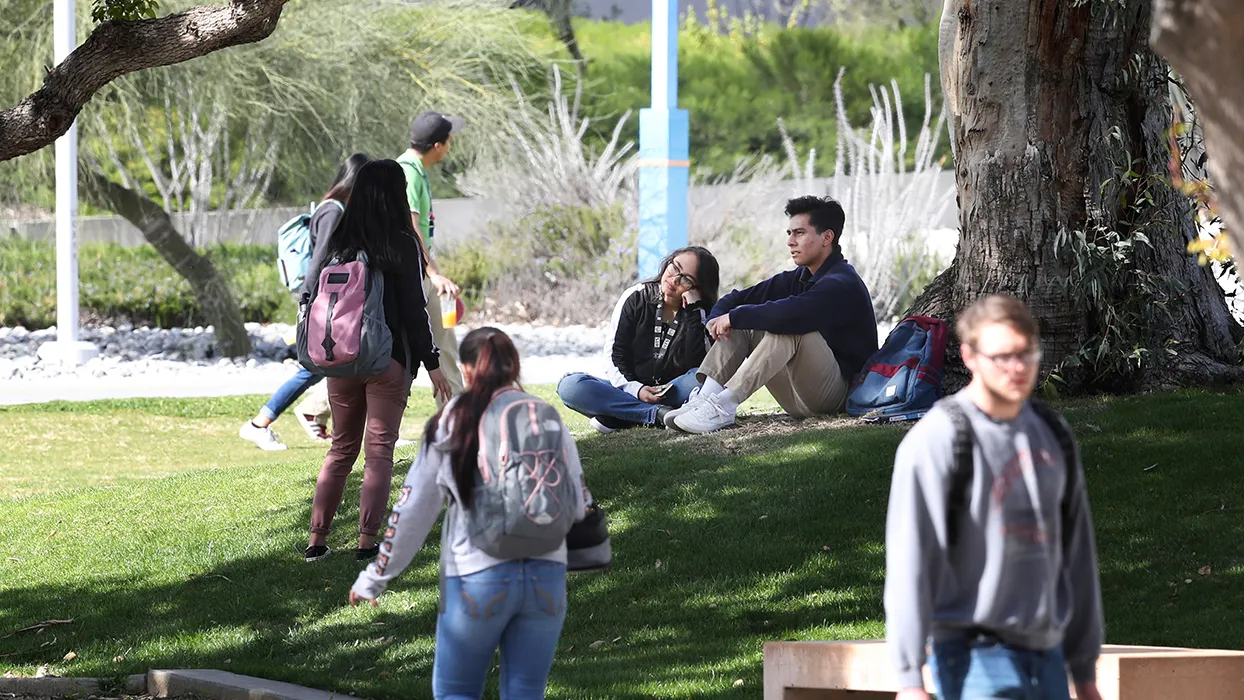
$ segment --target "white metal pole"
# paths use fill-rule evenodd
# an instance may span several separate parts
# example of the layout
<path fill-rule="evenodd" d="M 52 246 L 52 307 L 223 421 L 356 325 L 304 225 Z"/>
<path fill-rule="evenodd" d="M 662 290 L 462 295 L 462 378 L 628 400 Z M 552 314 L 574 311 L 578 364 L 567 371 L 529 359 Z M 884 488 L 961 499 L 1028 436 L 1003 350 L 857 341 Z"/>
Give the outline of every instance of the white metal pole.
<path fill-rule="evenodd" d="M 79 306 L 77 261 L 75 241 L 75 226 L 78 208 L 77 191 L 77 120 L 55 143 L 57 282 L 57 338 L 61 343 L 78 341 Z M 54 56 L 58 66 L 71 53 L 76 44 L 75 15 L 74 0 L 56 0 L 54 8 Z"/>
<path fill-rule="evenodd" d="M 40 348 L 40 355 L 46 359 L 81 363 L 98 354 L 97 349 L 90 343 L 79 343 L 79 295 L 76 247 L 76 223 L 78 207 L 77 131 L 76 122 L 55 143 L 57 294 L 57 341 Z M 59 66 L 76 47 L 76 21 L 74 0 L 54 0 L 54 59 Z"/>

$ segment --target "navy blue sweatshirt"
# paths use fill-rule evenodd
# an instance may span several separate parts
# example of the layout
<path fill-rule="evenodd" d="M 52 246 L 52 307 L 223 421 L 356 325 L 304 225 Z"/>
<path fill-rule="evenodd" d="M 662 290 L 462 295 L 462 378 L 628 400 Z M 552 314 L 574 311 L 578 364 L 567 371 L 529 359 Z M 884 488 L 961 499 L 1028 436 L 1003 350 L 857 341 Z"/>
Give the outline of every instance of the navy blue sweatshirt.
<path fill-rule="evenodd" d="M 839 364 L 844 379 L 849 383 L 878 348 L 877 326 L 870 293 L 857 272 L 838 251 L 832 254 L 813 275 L 806 266 L 784 272 L 746 289 L 733 291 L 720 299 L 710 313 L 710 319 L 729 314 L 732 327 L 785 335 L 802 335 L 817 331 L 823 336 Z"/>

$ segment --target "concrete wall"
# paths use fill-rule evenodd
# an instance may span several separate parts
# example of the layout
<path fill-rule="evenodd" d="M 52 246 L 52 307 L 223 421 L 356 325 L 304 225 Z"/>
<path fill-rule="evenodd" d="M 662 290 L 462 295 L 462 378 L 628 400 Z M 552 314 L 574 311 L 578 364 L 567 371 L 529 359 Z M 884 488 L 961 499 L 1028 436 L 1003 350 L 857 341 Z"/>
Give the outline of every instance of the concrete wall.
<path fill-rule="evenodd" d="M 231 242 L 275 245 L 277 231 L 283 223 L 297 214 L 306 211 L 305 206 L 234 213 L 211 213 L 204 231 L 195 242 L 199 247 L 219 242 Z M 460 198 L 435 200 L 436 229 L 448 240 L 467 241 L 485 231 L 489 216 L 498 209 L 486 200 Z M 761 189 L 754 185 L 721 185 L 692 187 L 689 192 L 690 208 L 711 207 L 742 197 L 758 200 L 756 209 L 777 205 L 795 193 L 791 182 L 774 182 L 771 186 Z M 145 243 L 139 230 L 118 216 L 97 216 L 79 218 L 78 239 L 80 243 L 107 242 L 136 247 Z M 0 220 L 0 235 L 8 233 L 26 239 L 53 241 L 55 237 L 55 225 L 53 220 L 25 221 Z M 933 228 L 958 229 L 958 210 L 952 204 Z M 954 185 L 953 171 L 942 171 L 938 174 L 937 189 L 951 189 Z M 830 191 L 830 179 L 815 180 L 812 189 L 815 194 Z M 173 221 L 184 234 L 181 215 L 172 215 Z M 848 225 L 852 215 L 847 211 Z"/>

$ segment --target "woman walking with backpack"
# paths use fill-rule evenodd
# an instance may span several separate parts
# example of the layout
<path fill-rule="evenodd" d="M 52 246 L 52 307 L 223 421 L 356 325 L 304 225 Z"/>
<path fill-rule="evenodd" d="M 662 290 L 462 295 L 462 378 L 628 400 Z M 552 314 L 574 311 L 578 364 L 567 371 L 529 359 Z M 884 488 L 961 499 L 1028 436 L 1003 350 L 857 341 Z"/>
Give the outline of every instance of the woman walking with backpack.
<path fill-rule="evenodd" d="M 364 261 L 369 274 L 383 273 L 383 312 L 393 343 L 386 369 L 372 376 L 330 376 L 327 381 L 333 424 L 332 444 L 317 480 L 306 560 L 315 562 L 331 553 L 326 540 L 347 480 L 366 437 L 363 484 L 360 499 L 357 558 L 364 561 L 377 555 L 376 539 L 387 507 L 393 467 L 393 451 L 418 362 L 428 370 L 435 395 L 449 395 L 450 387 L 439 367 L 439 353 L 433 342 L 422 284 L 422 258 L 405 201 L 405 179 L 400 167 L 392 160 L 370 161 L 359 170 L 349 202 L 324 247 L 320 263 L 307 274 L 307 295 L 315 302 L 323 270 L 331 264 Z"/>
<path fill-rule="evenodd" d="M 327 397 L 320 384 L 322 377 L 302 367 L 275 392 L 258 414 L 239 429 L 239 437 L 252 442 L 262 450 L 273 451 L 288 449 L 270 428 L 271 424 L 301 396 L 314 387 L 310 395 L 294 409 L 299 423 L 314 441 L 327 441 L 329 437 L 326 421 L 329 411 Z M 308 236 L 313 253 L 307 268 L 308 273 L 319 268 L 317 260 L 322 263 L 322 253 L 332 231 L 349 201 L 356 174 L 370 159 L 366 154 L 354 153 L 340 166 L 332 185 L 312 214 L 308 226 Z M 295 292 L 295 303 L 306 289 L 305 284 Z"/>
<path fill-rule="evenodd" d="M 569 432 L 551 407 L 518 389 L 519 356 L 510 338 L 495 328 L 480 328 L 465 336 L 459 355 L 467 389 L 429 421 L 421 448 L 391 516 L 379 557 L 360 574 L 349 595 L 350 604 L 375 600 L 408 565 L 423 544 L 445 502 L 449 502 L 441 532 L 441 584 L 432 685 L 437 700 L 480 699 L 495 651 L 500 647 L 500 695 L 503 700 L 542 699 L 566 612 L 566 533 L 573 521 L 583 520 L 588 500 L 577 450 Z M 510 458 L 497 455 L 537 455 L 523 460 L 517 469 L 498 470 Z M 506 550 L 526 550 L 526 556 L 506 556 Z M 522 542 L 506 538 L 520 530 Z"/>

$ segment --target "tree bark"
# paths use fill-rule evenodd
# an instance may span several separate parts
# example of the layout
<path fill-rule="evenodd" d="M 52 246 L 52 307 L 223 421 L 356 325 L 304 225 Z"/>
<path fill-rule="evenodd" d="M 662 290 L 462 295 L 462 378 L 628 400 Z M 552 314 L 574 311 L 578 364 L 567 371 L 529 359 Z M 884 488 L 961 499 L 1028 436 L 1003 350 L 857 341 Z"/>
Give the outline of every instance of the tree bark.
<path fill-rule="evenodd" d="M 43 86 L 14 107 L 0 112 L 0 162 L 27 154 L 49 145 L 66 132 L 83 107 L 97 91 L 116 78 L 135 71 L 179 63 L 231 46 L 259 41 L 270 35 L 277 25 L 283 7 L 288 0 L 232 0 L 229 4 L 197 7 L 156 19 L 131 21 L 115 20 L 100 24 L 80 46 L 45 76 Z"/>
<path fill-rule="evenodd" d="M 1132 266 L 1141 274 L 1158 276 L 1170 284 L 1153 303 L 1169 310 L 1169 321 L 1135 330 L 1150 352 L 1129 389 L 1203 383 L 1242 377 L 1235 343 L 1240 333 L 1211 274 L 1184 251 L 1196 233 L 1191 203 L 1163 180 L 1170 159 L 1164 133 L 1170 125 L 1166 65 L 1147 48 L 1149 2 L 1130 2 L 1121 7 L 1094 0 L 1077 5 L 1060 0 L 1024 0 L 985 4 L 964 0 L 946 0 L 939 48 L 944 92 L 950 113 L 962 234 L 954 262 L 915 302 L 912 312 L 949 319 L 981 295 L 1006 292 L 1027 302 L 1040 324 L 1045 373 L 1109 329 L 1108 305 L 1128 302 L 1124 292 L 1085 312 L 1084 291 L 1064 282 L 1081 273 L 1066 251 L 1055 251 L 1058 233 L 1080 231 L 1099 244 L 1113 231 L 1134 246 Z M 967 382 L 954 338 L 947 383 L 951 390 Z M 1087 388 L 1096 377 L 1072 376 L 1072 388 Z M 1147 236 L 1153 247 L 1142 246 L 1137 233 Z"/>
<path fill-rule="evenodd" d="M 251 344 L 239 308 L 228 285 L 210 261 L 190 247 L 174 226 L 168 213 L 155 202 L 140 193 L 109 180 L 101 172 L 87 168 L 82 173 L 82 191 L 85 199 L 95 206 L 113 211 L 137 227 L 144 237 L 177 272 L 188 282 L 208 321 L 214 328 L 217 347 L 221 354 L 230 357 L 241 357 L 250 354 Z"/>
<path fill-rule="evenodd" d="M 1208 165 L 1219 212 L 1223 219 L 1235 254 L 1244 254 L 1244 15 L 1237 0 L 1155 0 L 1151 43 L 1181 75 L 1187 90 L 1197 108 L 1209 157 Z"/>

